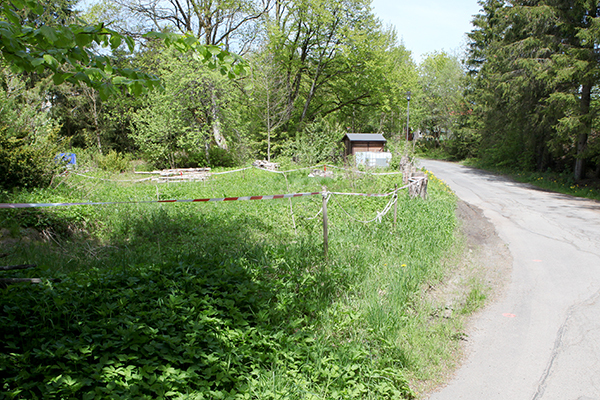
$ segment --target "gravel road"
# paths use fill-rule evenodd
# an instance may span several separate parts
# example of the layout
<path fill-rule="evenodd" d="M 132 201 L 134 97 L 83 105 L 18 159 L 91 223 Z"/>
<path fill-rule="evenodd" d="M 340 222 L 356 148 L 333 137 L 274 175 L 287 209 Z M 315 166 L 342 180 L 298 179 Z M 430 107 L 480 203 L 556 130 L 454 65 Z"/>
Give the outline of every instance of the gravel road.
<path fill-rule="evenodd" d="M 485 217 L 493 224 L 498 235 L 507 245 L 512 261 L 512 270 L 503 295 L 477 315 L 471 325 L 466 359 L 446 386 L 429 395 L 430 400 L 460 399 L 489 400 L 499 399 L 506 400 L 583 400 L 600 399 L 600 202 L 592 201 L 544 191 L 503 177 L 455 164 L 421 159 L 420 164 L 446 182 L 459 198 L 475 209 L 480 209 Z"/>

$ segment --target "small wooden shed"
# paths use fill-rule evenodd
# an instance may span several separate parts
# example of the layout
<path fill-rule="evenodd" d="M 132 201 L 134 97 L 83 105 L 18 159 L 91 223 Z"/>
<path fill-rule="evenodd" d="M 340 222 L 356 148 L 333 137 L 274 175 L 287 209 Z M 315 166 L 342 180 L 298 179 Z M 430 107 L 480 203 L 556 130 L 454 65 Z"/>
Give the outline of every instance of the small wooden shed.
<path fill-rule="evenodd" d="M 384 146 L 387 141 L 382 134 L 367 134 L 347 133 L 342 140 L 345 145 L 345 149 L 344 156 L 354 155 L 360 152 L 384 152 Z"/>

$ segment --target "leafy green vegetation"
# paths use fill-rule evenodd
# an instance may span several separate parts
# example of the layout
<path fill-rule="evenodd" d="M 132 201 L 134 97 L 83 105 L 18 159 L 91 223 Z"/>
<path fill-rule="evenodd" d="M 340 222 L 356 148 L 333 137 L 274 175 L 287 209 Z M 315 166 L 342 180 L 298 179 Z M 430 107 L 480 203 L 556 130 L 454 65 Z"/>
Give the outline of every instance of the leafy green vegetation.
<path fill-rule="evenodd" d="M 17 226 L 10 233 L 2 232 L 3 264 L 35 263 L 38 268 L 9 274 L 16 277 L 61 278 L 61 282 L 47 282 L 39 285 L 15 284 L 1 290 L 0 343 L 0 390 L 5 398 L 91 399 L 95 398 L 352 399 L 393 399 L 414 397 L 414 382 L 429 379 L 451 359 L 460 334 L 460 319 L 445 319 L 432 314 L 423 290 L 444 277 L 443 259 L 455 244 L 455 198 L 437 179 L 431 182 L 428 201 L 409 199 L 405 191 L 399 196 L 396 228 L 390 213 L 379 223 L 365 225 L 348 218 L 371 219 L 389 199 L 333 195 L 329 202 L 329 261 L 323 260 L 321 220 L 315 217 L 321 206 L 321 195 L 288 200 L 61 207 L 24 210 L 1 210 L 2 226 Z M 50 189 L 2 193 L 0 201 L 116 201 L 195 198 L 319 191 L 324 184 L 332 191 L 387 193 L 401 176 L 357 176 L 340 173 L 334 178 L 309 178 L 301 172 L 278 175 L 256 169 L 213 177 L 210 181 L 184 184 L 119 183 L 67 176 Z M 19 239 L 19 227 L 35 226 L 46 240 Z M 479 301 L 477 292 L 470 301 Z"/>
<path fill-rule="evenodd" d="M 570 173 L 559 173 L 550 171 L 544 172 L 525 172 L 509 168 L 490 168 L 483 163 L 478 159 L 469 159 L 462 162 L 463 164 L 479 168 L 483 168 L 497 173 L 506 175 L 517 181 L 525 183 L 529 183 L 537 187 L 551 191 L 585 198 L 600 200 L 600 182 L 596 179 L 588 179 L 581 181 L 575 181 Z"/>
<path fill-rule="evenodd" d="M 109 55 L 98 52 L 95 46 L 101 46 L 116 52 L 122 45 L 132 54 L 135 49 L 135 39 L 130 35 L 126 35 L 106 27 L 104 21 L 94 25 L 77 20 L 69 2 L 45 5 L 34 0 L 16 0 L 0 4 L 0 24 L 3 30 L 0 39 L 0 55 L 14 73 L 33 72 L 40 74 L 51 71 L 54 84 L 59 85 L 66 81 L 73 84 L 85 84 L 95 89 L 103 99 L 118 93 L 118 88 L 123 88 L 130 93 L 138 95 L 149 89 L 160 87 L 160 79 L 139 69 L 124 68 L 114 63 Z M 148 32 L 143 35 L 148 39 L 161 39 L 164 43 L 181 51 L 193 51 L 195 56 L 213 69 L 218 69 L 225 75 L 229 74 L 233 77 L 246 73 L 247 66 L 239 56 L 231 54 L 218 47 L 200 44 L 196 37 L 189 35 L 179 35 L 169 32 Z"/>
<path fill-rule="evenodd" d="M 481 2 L 482 12 L 474 18 L 473 24 L 475 28 L 469 35 L 470 40 L 467 64 L 471 78 L 468 82 L 467 98 L 473 112 L 466 118 L 471 129 L 476 130 L 481 139 L 477 155 L 490 166 L 501 167 L 511 166 L 526 171 L 550 171 L 572 174 L 575 181 L 600 176 L 598 122 L 598 98 L 597 94 L 599 61 L 594 55 L 600 38 L 596 24 L 600 16 L 597 4 L 578 0 L 574 1 L 510 1 L 486 0 Z"/>

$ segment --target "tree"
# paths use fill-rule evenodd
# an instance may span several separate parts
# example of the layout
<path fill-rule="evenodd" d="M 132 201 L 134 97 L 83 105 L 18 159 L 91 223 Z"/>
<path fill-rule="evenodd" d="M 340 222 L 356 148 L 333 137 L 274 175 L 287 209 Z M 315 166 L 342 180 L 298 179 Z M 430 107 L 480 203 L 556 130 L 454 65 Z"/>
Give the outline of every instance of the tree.
<path fill-rule="evenodd" d="M 548 0 L 547 4 L 552 9 L 557 26 L 553 31 L 556 41 L 559 45 L 559 50 L 553 56 L 553 76 L 556 86 L 561 90 L 550 95 L 550 101 L 564 101 L 568 106 L 568 110 L 560 121 L 558 131 L 570 130 L 575 139 L 576 160 L 574 170 L 574 180 L 580 180 L 585 177 L 586 168 L 585 161 L 590 157 L 588 146 L 588 138 L 592 131 L 593 121 L 598 116 L 598 108 L 592 107 L 592 91 L 600 82 L 600 59 L 598 55 L 598 46 L 600 46 L 600 5 L 597 1 L 581 0 L 574 1 L 556 0 Z"/>
<path fill-rule="evenodd" d="M 419 89 L 417 99 L 421 114 L 421 128 L 433 137 L 437 146 L 442 135 L 449 137 L 460 114 L 464 88 L 463 84 L 464 78 L 463 68 L 458 58 L 443 52 L 429 54 L 419 66 Z"/>
<path fill-rule="evenodd" d="M 262 52 L 254 59 L 253 84 L 254 97 L 256 101 L 254 103 L 256 111 L 262 118 L 261 124 L 266 131 L 267 151 L 267 160 L 271 161 L 271 141 L 275 131 L 290 119 L 292 110 L 288 100 L 290 87 L 289 89 L 284 78 L 279 74 L 280 68 L 276 63 L 274 54 L 267 49 Z"/>
<path fill-rule="evenodd" d="M 135 42 L 132 36 L 125 36 L 105 27 L 103 23 L 92 25 L 81 23 L 72 23 L 66 26 L 54 26 L 45 24 L 33 25 L 30 20 L 23 21 L 19 13 L 43 15 L 44 7 L 35 0 L 14 0 L 0 3 L 0 51 L 4 59 L 14 72 L 37 72 L 50 71 L 53 75 L 53 80 L 56 86 L 66 81 L 76 84 L 84 83 L 99 91 L 101 97 L 106 98 L 117 91 L 117 87 L 125 87 L 130 93 L 139 94 L 150 88 L 160 87 L 160 80 L 155 76 L 135 69 L 121 68 L 113 64 L 110 56 L 95 52 L 94 46 L 103 46 L 115 51 L 125 44 L 131 53 L 135 48 Z M 165 43 L 183 51 L 193 50 L 195 55 L 211 67 L 231 76 L 244 74 L 247 67 L 240 58 L 215 46 L 201 45 L 193 36 L 179 35 L 161 32 L 149 32 L 143 36 L 148 39 L 162 39 Z"/>
<path fill-rule="evenodd" d="M 397 79 L 403 69 L 398 67 L 398 60 L 405 62 L 405 49 L 397 44 L 394 32 L 384 30 L 369 8 L 369 2 L 364 0 L 295 0 L 279 3 L 267 22 L 267 34 L 270 50 L 276 57 L 276 61 L 288 91 L 288 105 L 293 112 L 284 129 L 292 134 L 302 130 L 303 126 L 321 117 L 335 116 L 347 127 L 350 121 L 358 128 L 379 129 L 380 117 L 396 104 L 398 91 L 406 82 Z"/>
<path fill-rule="evenodd" d="M 228 50 L 234 47 L 241 55 L 246 52 L 256 33 L 256 22 L 271 8 L 271 0 L 169 0 L 165 1 L 153 0 L 112 0 L 118 5 L 129 11 L 131 15 L 139 20 L 144 27 L 161 31 L 166 28 L 184 34 L 190 34 L 201 40 L 206 45 L 222 45 Z"/>
<path fill-rule="evenodd" d="M 214 164 L 215 160 L 211 160 L 214 145 L 222 149 L 226 149 L 225 133 L 229 133 L 239 124 L 238 107 L 229 107 L 239 92 L 232 88 L 233 82 L 206 68 L 201 62 L 193 60 L 190 56 L 177 58 L 171 49 L 166 49 L 157 56 L 159 65 L 159 74 L 165 82 L 166 91 L 149 93 L 145 101 L 145 105 L 136 112 L 132 121 L 132 135 L 136 144 L 148 159 L 159 167 L 203 166 L 209 164 Z M 219 129 L 215 129 L 215 120 L 219 121 Z"/>
<path fill-rule="evenodd" d="M 474 20 L 476 28 L 470 35 L 471 44 L 468 64 L 475 79 L 470 97 L 481 120 L 479 127 L 482 133 L 484 155 L 495 163 L 503 163 L 539 169 L 560 168 L 572 161 L 574 178 L 578 180 L 585 177 L 585 161 L 594 159 L 595 155 L 587 144 L 598 112 L 594 105 L 593 92 L 600 79 L 599 68 L 600 60 L 595 53 L 600 41 L 597 27 L 600 15 L 597 2 L 585 1 L 540 0 L 534 1 L 509 1 L 487 0 L 482 3 L 483 13 Z"/>
<path fill-rule="evenodd" d="M 22 187 L 44 185 L 50 182 L 56 167 L 53 158 L 56 153 L 58 141 L 56 134 L 60 128 L 57 122 L 50 118 L 48 111 L 50 105 L 44 94 L 47 87 L 51 84 L 47 79 L 34 82 L 26 77 L 14 73 L 5 67 L 0 67 L 0 188 Z"/>

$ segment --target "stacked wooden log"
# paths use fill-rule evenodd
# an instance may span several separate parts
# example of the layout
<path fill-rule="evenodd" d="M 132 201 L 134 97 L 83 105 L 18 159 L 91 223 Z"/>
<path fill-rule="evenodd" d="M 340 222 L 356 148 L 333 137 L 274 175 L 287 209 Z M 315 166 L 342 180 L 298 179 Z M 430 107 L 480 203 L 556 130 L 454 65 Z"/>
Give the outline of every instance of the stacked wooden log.
<path fill-rule="evenodd" d="M 11 284 L 24 282 L 33 283 L 41 283 L 44 281 L 40 278 L 0 278 L 0 288 L 6 287 L 7 285 Z M 0 266 L 0 271 L 7 271 L 20 270 L 32 268 L 36 268 L 36 265 L 30 264 L 25 264 L 21 265 L 5 266 Z M 49 277 L 48 281 L 59 282 L 62 280 Z"/>
<path fill-rule="evenodd" d="M 149 172 L 134 172 L 137 174 L 152 174 L 157 175 L 150 180 L 161 183 L 168 182 L 178 182 L 201 181 L 208 179 L 211 175 L 211 168 L 182 168 L 178 169 L 168 169 Z"/>
<path fill-rule="evenodd" d="M 318 169 L 314 169 L 309 173 L 308 177 L 322 177 L 333 178 L 334 175 L 332 171 L 327 171 Z"/>
<path fill-rule="evenodd" d="M 279 168 L 279 164 L 270 162 L 266 160 L 257 160 L 253 162 L 252 166 L 259 168 L 268 170 L 273 171 L 277 171 Z"/>

